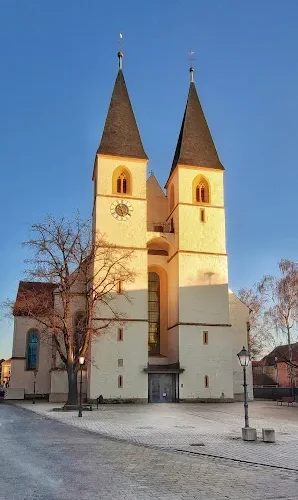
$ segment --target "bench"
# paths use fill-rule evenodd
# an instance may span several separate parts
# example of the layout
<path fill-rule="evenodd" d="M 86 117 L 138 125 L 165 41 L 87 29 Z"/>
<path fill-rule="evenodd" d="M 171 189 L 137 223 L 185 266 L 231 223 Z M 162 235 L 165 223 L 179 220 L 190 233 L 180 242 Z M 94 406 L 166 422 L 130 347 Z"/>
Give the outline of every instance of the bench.
<path fill-rule="evenodd" d="M 93 409 L 93 408 L 92 404 L 87 403 L 83 403 L 85 404 L 82 404 L 82 410 L 87 410 L 92 411 Z"/>
<path fill-rule="evenodd" d="M 287 403 L 288 407 L 289 405 L 293 406 L 293 404 L 295 401 L 294 397 L 282 397 L 282 398 L 277 400 L 277 405 L 279 405 L 279 403 L 282 407 L 283 403 Z"/>

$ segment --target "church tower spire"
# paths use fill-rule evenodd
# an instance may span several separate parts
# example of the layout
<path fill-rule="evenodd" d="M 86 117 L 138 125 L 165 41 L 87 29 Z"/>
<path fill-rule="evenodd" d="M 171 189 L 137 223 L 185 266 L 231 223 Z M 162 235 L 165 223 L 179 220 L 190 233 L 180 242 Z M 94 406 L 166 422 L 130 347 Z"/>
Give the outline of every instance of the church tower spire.
<path fill-rule="evenodd" d="M 188 96 L 179 136 L 170 173 L 170 177 L 178 164 L 187 165 L 195 167 L 208 167 L 221 170 L 225 170 L 219 159 L 209 128 L 199 99 L 194 82 L 194 70 L 191 66 L 190 71 L 190 84 Z"/>
<path fill-rule="evenodd" d="M 118 54 L 119 62 L 119 68 L 114 87 L 109 107 L 103 132 L 100 144 L 96 154 L 114 156 L 120 156 L 132 158 L 149 160 L 145 152 L 140 135 L 127 89 L 122 69 L 123 54 L 120 50 Z"/>

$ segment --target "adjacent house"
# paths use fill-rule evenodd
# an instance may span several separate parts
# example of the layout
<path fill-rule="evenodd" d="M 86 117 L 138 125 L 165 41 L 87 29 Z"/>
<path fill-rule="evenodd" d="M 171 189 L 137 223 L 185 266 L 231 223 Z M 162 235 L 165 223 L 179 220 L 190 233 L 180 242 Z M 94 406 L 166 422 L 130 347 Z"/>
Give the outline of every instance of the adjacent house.
<path fill-rule="evenodd" d="M 298 387 L 298 342 L 289 345 L 287 344 L 276 347 L 267 355 L 258 361 L 253 361 L 252 365 L 253 375 L 253 381 L 254 389 L 267 387 Z"/>

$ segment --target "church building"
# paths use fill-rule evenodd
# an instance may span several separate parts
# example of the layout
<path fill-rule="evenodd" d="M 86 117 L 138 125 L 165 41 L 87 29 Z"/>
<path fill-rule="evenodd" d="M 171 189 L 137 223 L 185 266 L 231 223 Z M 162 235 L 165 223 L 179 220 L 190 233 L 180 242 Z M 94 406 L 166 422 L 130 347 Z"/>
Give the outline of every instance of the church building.
<path fill-rule="evenodd" d="M 242 371 L 236 355 L 243 345 L 247 347 L 249 310 L 228 287 L 228 257 L 226 249 L 224 190 L 224 168 L 217 153 L 194 83 L 194 70 L 190 68 L 190 85 L 177 143 L 165 188 L 161 187 L 153 173 L 147 177 L 148 159 L 137 124 L 123 74 L 122 63 L 123 55 L 120 51 L 118 71 L 101 140 L 96 153 L 93 172 L 94 193 L 92 218 L 94 231 L 104 234 L 108 242 L 133 251 L 132 268 L 135 274 L 134 282 L 125 284 L 131 301 L 125 303 L 120 293 L 116 300 L 127 318 L 92 343 L 89 363 L 84 379 L 84 390 L 89 400 L 95 400 L 101 393 L 106 401 L 168 402 L 185 401 L 233 401 L 243 398 Z M 67 385 L 66 372 L 57 366 L 50 349 L 41 342 L 37 325 L 32 318 L 25 317 L 20 314 L 15 317 L 10 389 L 12 397 L 30 397 L 34 381 L 36 393 L 48 396 L 53 401 L 66 401 Z M 20 281 L 19 290 L 35 284 Z M 47 285 L 50 294 L 54 290 Z M 252 391 L 250 369 L 249 382 Z"/>

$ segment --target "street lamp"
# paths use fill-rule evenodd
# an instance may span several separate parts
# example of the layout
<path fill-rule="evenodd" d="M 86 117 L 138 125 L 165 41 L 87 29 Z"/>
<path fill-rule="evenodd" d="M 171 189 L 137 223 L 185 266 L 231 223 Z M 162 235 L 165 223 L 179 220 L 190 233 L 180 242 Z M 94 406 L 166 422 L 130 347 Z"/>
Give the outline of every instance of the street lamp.
<path fill-rule="evenodd" d="M 33 387 L 33 399 L 32 403 L 35 404 L 36 387 L 36 379 L 38 371 L 36 368 L 33 372 L 34 376 Z"/>
<path fill-rule="evenodd" d="M 85 360 L 85 358 L 84 356 L 80 356 L 79 358 L 80 372 L 80 384 L 79 401 L 79 410 L 78 417 L 82 417 L 82 368 L 84 364 Z"/>
<path fill-rule="evenodd" d="M 245 423 L 245 428 L 249 428 L 248 409 L 247 390 L 246 373 L 246 369 L 248 366 L 250 362 L 250 355 L 248 351 L 246 350 L 244 346 L 243 346 L 242 350 L 237 354 L 240 364 L 243 368 L 243 376 L 244 384 L 243 382 L 244 392 L 244 403 Z"/>

